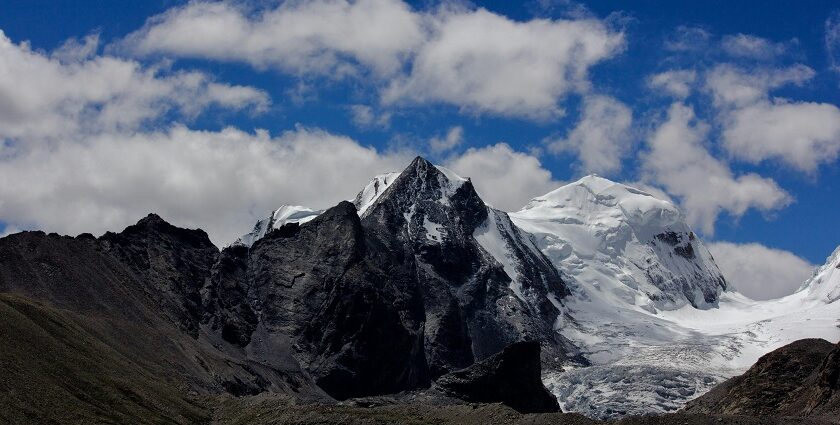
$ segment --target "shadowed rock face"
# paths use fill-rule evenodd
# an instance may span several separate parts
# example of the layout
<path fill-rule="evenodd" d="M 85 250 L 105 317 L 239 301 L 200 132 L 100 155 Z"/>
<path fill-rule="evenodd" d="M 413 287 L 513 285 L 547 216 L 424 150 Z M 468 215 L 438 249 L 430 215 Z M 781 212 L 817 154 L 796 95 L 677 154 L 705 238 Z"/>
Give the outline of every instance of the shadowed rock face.
<path fill-rule="evenodd" d="M 762 357 L 744 374 L 726 381 L 702 396 L 687 404 L 684 411 L 694 413 L 789 416 L 828 416 L 840 413 L 840 385 L 838 377 L 840 373 L 840 343 L 834 345 L 822 339 L 803 339 L 778 349 Z"/>
<path fill-rule="evenodd" d="M 532 305 L 517 297 L 510 289 L 511 277 L 471 236 L 487 220 L 488 210 L 468 181 L 453 181 L 431 164 L 419 157 L 390 185 L 360 219 L 353 204 L 344 201 L 303 225 L 286 225 L 269 233 L 248 249 L 236 245 L 223 250 L 204 293 L 207 322 L 226 341 L 241 346 L 259 363 L 271 363 L 271 340 L 285 339 L 294 349 L 294 356 L 313 377 L 321 388 L 338 399 L 376 395 L 426 387 L 440 375 L 463 368 L 504 349 L 508 345 L 526 339 L 542 341 L 551 358 L 563 358 L 562 346 L 551 326 L 558 312 L 544 297 L 549 290 L 561 296 L 566 292 L 562 279 L 545 258 L 527 250 L 519 250 L 520 263 L 529 267 L 530 290 L 541 295 L 544 303 Z"/>
<path fill-rule="evenodd" d="M 101 367 L 130 375 L 139 369 L 147 375 L 199 394 L 226 392 L 240 395 L 271 391 L 324 400 L 329 399 L 292 357 L 288 347 L 275 354 L 276 362 L 270 365 L 253 361 L 229 344 L 222 343 L 212 330 L 207 329 L 202 297 L 219 253 L 203 231 L 181 229 L 170 225 L 155 215 L 150 215 L 121 233 L 109 233 L 98 239 L 86 234 L 76 238 L 36 232 L 24 232 L 0 239 L 0 293 L 15 294 L 27 302 L 43 303 L 46 309 L 60 309 L 76 320 L 80 335 L 89 335 L 111 354 L 101 360 Z M 69 381 L 86 371 L 74 369 L 74 364 L 59 365 Z M 36 376 L 41 373 L 36 363 L 22 366 L 21 373 Z M 20 350 L 32 349 L 31 356 L 40 356 L 34 343 L 31 347 L 16 347 Z M 132 359 L 132 372 L 124 369 L 125 362 L 119 359 Z M 72 358 L 79 353 L 66 353 L 58 358 Z M 61 349 L 76 350 L 71 342 Z M 53 391 L 49 387 L 37 391 Z"/>
<path fill-rule="evenodd" d="M 500 402 L 513 408 L 522 413 L 547 413 L 560 411 L 557 399 L 542 385 L 541 378 L 540 345 L 536 342 L 520 342 L 507 347 L 502 351 L 465 369 L 442 376 L 435 384 L 435 388 L 449 396 L 472 402 L 491 403 Z"/>

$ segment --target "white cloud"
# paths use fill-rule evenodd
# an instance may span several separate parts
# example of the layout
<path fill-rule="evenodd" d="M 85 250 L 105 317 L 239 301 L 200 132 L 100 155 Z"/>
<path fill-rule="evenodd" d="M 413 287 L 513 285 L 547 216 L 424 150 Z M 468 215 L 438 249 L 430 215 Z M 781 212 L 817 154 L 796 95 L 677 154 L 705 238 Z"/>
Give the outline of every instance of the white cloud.
<path fill-rule="evenodd" d="M 669 109 L 667 119 L 647 138 L 648 149 L 641 154 L 641 170 L 644 182 L 662 187 L 670 194 L 678 198 L 690 224 L 699 227 L 705 234 L 713 234 L 715 223 L 720 213 L 725 211 L 734 216 L 740 216 L 751 208 L 767 211 L 783 207 L 791 201 L 790 196 L 772 180 L 752 173 L 735 176 L 727 164 L 713 157 L 704 146 L 709 129 L 707 124 L 697 119 L 692 108 L 680 103 L 673 103 Z"/>
<path fill-rule="evenodd" d="M 518 210 L 534 197 L 542 195 L 561 186 L 562 182 L 553 179 L 551 173 L 542 166 L 538 158 L 531 155 L 513 150 L 510 146 L 504 143 L 478 148 L 470 148 L 462 154 L 445 162 L 445 166 L 465 177 L 470 177 L 477 191 L 484 201 L 497 208 L 507 211 Z"/>
<path fill-rule="evenodd" d="M 813 173 L 822 164 L 834 162 L 840 154 L 840 108 L 828 103 L 795 101 L 769 96 L 772 90 L 789 84 L 802 85 L 813 77 L 815 73 L 811 68 L 801 65 L 778 69 L 757 69 L 750 72 L 730 65 L 720 65 L 712 70 L 706 77 L 706 87 L 712 94 L 719 111 L 719 120 L 722 125 L 723 146 L 733 157 L 754 163 L 769 160 L 776 160 L 804 172 Z"/>
<path fill-rule="evenodd" d="M 721 41 L 722 48 L 729 56 L 762 60 L 771 60 L 787 52 L 791 46 L 798 43 L 795 39 L 786 43 L 778 43 L 764 38 L 746 34 L 725 35 Z"/>
<path fill-rule="evenodd" d="M 230 128 L 219 132 L 195 131 L 177 126 L 161 132 L 124 134 L 114 133 L 97 135 L 83 142 L 64 142 L 53 148 L 39 148 L 15 157 L 0 159 L 0 181 L 9 182 L 0 186 L 0 218 L 14 226 L 71 234 L 119 229 L 154 211 L 177 225 L 204 228 L 216 244 L 226 244 L 247 231 L 255 220 L 282 204 L 298 204 L 321 208 L 331 206 L 343 199 L 350 199 L 378 172 L 402 169 L 411 158 L 411 154 L 383 153 L 360 145 L 351 139 L 301 127 L 273 138 L 264 130 L 253 134 Z"/>
<path fill-rule="evenodd" d="M 612 30 L 602 21 L 596 19 L 515 21 L 483 9 L 469 9 L 447 3 L 430 12 L 418 12 L 400 0 L 318 0 L 311 2 L 285 1 L 275 8 L 250 11 L 234 3 L 198 1 L 172 9 L 148 21 L 145 26 L 122 41 L 122 48 L 139 55 L 161 54 L 170 56 L 246 62 L 260 69 L 270 67 L 293 74 L 339 76 L 373 73 L 383 104 L 446 103 L 472 112 L 545 119 L 563 113 L 558 103 L 569 93 L 588 91 L 588 68 L 622 51 L 624 44 L 623 34 Z"/>
<path fill-rule="evenodd" d="M 751 298 L 758 300 L 778 298 L 792 293 L 802 285 L 804 281 L 810 277 L 814 269 L 814 265 L 790 252 L 771 248 L 755 243 L 739 244 L 724 242 L 716 242 L 707 245 L 709 249 L 729 284 L 738 291 Z"/>
<path fill-rule="evenodd" d="M 589 173 L 594 172 L 608 175 L 620 171 L 623 159 L 630 150 L 632 141 L 630 131 L 632 120 L 632 111 L 621 102 L 611 97 L 597 95 L 585 97 L 581 116 L 575 128 L 563 139 L 553 140 L 548 143 L 549 150 L 555 153 L 572 151 L 577 155 L 579 160 L 579 168 L 584 172 Z"/>
<path fill-rule="evenodd" d="M 84 131 L 108 131 L 118 129 L 132 129 L 147 121 L 162 117 L 169 112 L 179 112 L 182 116 L 191 117 L 212 105 L 235 109 L 250 107 L 261 109 L 267 107 L 269 100 L 265 93 L 250 87 L 234 86 L 217 83 L 205 74 L 197 72 L 182 72 L 166 73 L 158 69 L 148 69 L 136 62 L 104 56 L 89 57 L 90 48 L 64 45 L 55 56 L 62 56 L 61 60 L 31 50 L 26 43 L 15 44 L 0 31 L 0 99 L 0 139 L 25 139 L 63 137 Z"/>
<path fill-rule="evenodd" d="M 389 112 L 377 113 L 371 106 L 360 104 L 354 104 L 349 107 L 350 109 L 352 121 L 360 128 L 366 128 L 375 127 L 386 128 L 390 125 L 391 113 Z"/>
<path fill-rule="evenodd" d="M 51 53 L 51 57 L 62 62 L 76 62 L 91 58 L 96 54 L 99 48 L 99 34 L 94 33 L 87 36 L 80 40 L 75 38 L 71 38 L 67 40 L 58 48 Z"/>
<path fill-rule="evenodd" d="M 726 127 L 723 133 L 724 145 L 730 153 L 738 158 L 755 163 L 770 159 L 778 160 L 804 172 L 813 172 L 822 164 L 835 162 L 840 154 L 840 109 L 833 104 L 777 100 L 760 102 L 732 111 L 726 118 Z"/>
<path fill-rule="evenodd" d="M 813 69 L 801 64 L 779 69 L 773 68 L 758 68 L 748 71 L 729 64 L 723 64 L 715 67 L 706 74 L 705 88 L 712 94 L 715 104 L 720 107 L 731 108 L 750 104 L 763 99 L 767 99 L 771 90 L 790 84 L 800 86 L 814 77 L 815 73 Z"/>
<path fill-rule="evenodd" d="M 587 75 L 590 67 L 622 50 L 624 45 L 623 35 L 611 32 L 600 20 L 534 20 L 526 22 L 517 22 L 481 9 L 473 11 L 441 14 L 430 39 L 421 47 L 406 78 L 393 82 L 382 98 L 386 103 L 403 102 L 423 103 L 438 102 L 452 104 L 470 111 L 539 118 L 554 118 L 563 112 L 557 103 L 569 93 L 586 91 L 589 85 Z"/>
<path fill-rule="evenodd" d="M 381 75 L 387 75 L 398 71 L 404 57 L 423 41 L 422 16 L 413 12 L 407 4 L 396 0 L 316 0 L 307 2 L 287 1 L 274 8 L 252 11 L 232 2 L 193 1 L 184 6 L 171 9 L 161 15 L 151 18 L 143 28 L 130 35 L 121 43 L 123 48 L 140 55 L 162 54 L 175 56 L 246 62 L 260 69 L 271 67 L 296 74 L 309 73 L 337 76 L 358 72 L 357 63 Z"/>
<path fill-rule="evenodd" d="M 692 70 L 672 70 L 652 75 L 648 80 L 648 86 L 653 90 L 663 90 L 673 97 L 680 99 L 684 99 L 691 93 L 692 87 L 696 79 L 696 71 Z"/>
<path fill-rule="evenodd" d="M 461 144 L 463 140 L 463 128 L 459 125 L 454 127 L 450 128 L 445 137 L 435 137 L 430 140 L 430 147 L 433 153 L 439 153 L 451 150 Z"/>
<path fill-rule="evenodd" d="M 825 44 L 829 60 L 830 63 L 835 72 L 840 73 L 840 11 L 836 11 L 825 21 Z"/>
<path fill-rule="evenodd" d="M 678 26 L 675 30 L 666 40 L 664 44 L 665 49 L 674 52 L 687 52 L 698 51 L 706 48 L 711 37 L 711 33 L 704 29 L 699 27 L 682 26 Z"/>

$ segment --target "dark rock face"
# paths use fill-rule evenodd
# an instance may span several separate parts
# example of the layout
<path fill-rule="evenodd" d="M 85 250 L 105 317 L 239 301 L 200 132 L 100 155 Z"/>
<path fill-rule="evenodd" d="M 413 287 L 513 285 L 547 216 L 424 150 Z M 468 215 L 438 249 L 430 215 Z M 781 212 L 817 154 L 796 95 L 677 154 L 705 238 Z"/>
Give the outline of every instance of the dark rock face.
<path fill-rule="evenodd" d="M 558 311 L 544 296 L 549 290 L 561 297 L 566 291 L 562 279 L 545 258 L 519 245 L 516 252 L 527 289 L 543 297 L 543 303 L 532 305 L 518 298 L 510 289 L 511 277 L 476 241 L 472 233 L 488 222 L 488 210 L 468 181 L 454 182 L 428 162 L 418 157 L 384 192 L 360 219 L 353 204 L 344 201 L 306 224 L 280 227 L 247 248 L 237 245 L 224 249 L 210 279 L 211 285 L 205 290 L 206 322 L 225 340 L 245 348 L 256 362 L 267 363 L 271 349 L 253 349 L 255 338 L 265 340 L 282 335 L 294 349 L 294 356 L 324 390 L 338 399 L 376 395 L 427 387 L 434 379 L 450 371 L 462 369 L 503 349 L 508 345 L 526 339 L 542 341 L 552 358 L 563 357 L 562 346 L 551 327 Z M 508 238 L 523 236 L 509 232 Z"/>
<path fill-rule="evenodd" d="M 837 381 L 840 374 L 840 344 L 834 345 L 822 339 L 802 339 L 763 356 L 746 372 L 719 385 L 706 394 L 688 403 L 683 411 L 691 413 L 705 413 L 779 416 L 836 415 L 840 410 L 840 386 Z"/>
<path fill-rule="evenodd" d="M 712 264 L 713 270 L 701 268 L 703 255 L 697 252 L 707 252 L 693 232 L 669 230 L 655 235 L 649 243 L 658 254 L 663 261 L 656 263 L 657 267 L 649 268 L 646 272 L 649 281 L 672 296 L 677 290 L 695 307 L 699 307 L 695 299 L 696 291 L 702 292 L 704 302 L 708 304 L 714 304 L 718 301 L 719 291 L 727 288 L 726 282 L 716 265 Z M 662 257 L 677 256 L 684 260 L 683 264 L 693 269 L 693 275 L 689 275 L 684 272 L 677 274 L 669 273 L 662 269 L 658 264 L 668 264 L 672 262 Z M 658 250 L 657 245 L 668 247 L 664 250 Z"/>
<path fill-rule="evenodd" d="M 449 396 L 471 402 L 488 403 L 500 402 L 513 408 L 521 413 L 548 413 L 561 411 L 556 399 L 542 384 L 541 377 L 540 344 L 532 341 L 512 344 L 500 352 L 465 369 L 444 375 L 436 381 L 435 388 Z"/>
<path fill-rule="evenodd" d="M 418 157 L 386 190 L 361 219 L 367 233 L 381 242 L 386 251 L 399 252 L 414 270 L 418 287 L 423 297 L 425 329 L 425 351 L 432 377 L 461 368 L 500 351 L 508 345 L 525 339 L 543 341 L 548 356 L 562 357 L 561 345 L 551 327 L 559 311 L 548 302 L 547 294 L 552 291 L 559 299 L 568 292 L 559 273 L 539 251 L 525 249 L 518 240 L 524 238 L 510 223 L 506 214 L 488 208 L 478 196 L 470 181 L 454 182 L 428 161 Z M 503 234 L 518 267 L 524 289 L 534 294 L 532 303 L 521 299 L 510 289 L 511 279 L 500 264 L 476 240 L 474 234 L 489 225 L 504 227 L 492 215 L 501 215 L 513 231 Z"/>
<path fill-rule="evenodd" d="M 198 334 L 199 322 L 201 318 L 201 289 L 207 284 L 206 280 L 218 254 L 218 250 L 210 241 L 206 233 L 201 230 L 182 229 L 171 225 L 155 214 L 150 214 L 134 225 L 128 227 L 121 233 L 107 233 L 100 239 L 105 251 L 129 266 L 138 277 L 145 295 L 158 305 L 171 320 L 195 338 Z"/>
<path fill-rule="evenodd" d="M 329 399 L 293 359 L 290 347 L 278 347 L 275 363 L 269 365 L 253 361 L 230 345 L 217 340 L 217 335 L 203 330 L 213 311 L 205 308 L 201 294 L 210 286 L 211 268 L 230 269 L 233 265 L 221 261 L 215 266 L 219 254 L 203 231 L 181 229 L 170 225 L 152 214 L 120 233 L 109 233 L 98 239 L 84 235 L 77 238 L 47 235 L 42 232 L 24 232 L 0 239 L 0 293 L 12 293 L 31 301 L 38 302 L 73 313 L 86 320 L 86 332 L 95 336 L 97 341 L 125 358 L 132 359 L 146 373 L 201 394 L 227 391 L 236 394 L 252 394 L 265 391 L 274 391 L 300 395 L 308 398 Z M 118 370 L 123 363 L 106 363 L 102 367 Z M 246 323 L 249 319 L 245 313 L 237 319 Z"/>

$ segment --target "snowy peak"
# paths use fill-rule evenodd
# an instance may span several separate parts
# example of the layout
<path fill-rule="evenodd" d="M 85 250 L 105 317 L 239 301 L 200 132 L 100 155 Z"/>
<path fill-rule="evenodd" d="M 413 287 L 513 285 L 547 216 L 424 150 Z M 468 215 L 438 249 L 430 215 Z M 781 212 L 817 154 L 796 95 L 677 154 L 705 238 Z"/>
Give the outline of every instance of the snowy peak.
<path fill-rule="evenodd" d="M 249 247 L 274 229 L 278 229 L 284 225 L 292 223 L 303 224 L 313 219 L 322 213 L 324 210 L 314 210 L 308 207 L 293 205 L 284 205 L 274 211 L 266 218 L 258 221 L 251 232 L 239 238 L 233 245 L 244 245 Z"/>
<path fill-rule="evenodd" d="M 521 211 L 511 214 L 514 224 L 536 236 L 539 247 L 559 269 L 575 277 L 582 297 L 590 300 L 599 299 L 607 305 L 617 305 L 652 313 L 662 309 L 670 310 L 689 304 L 696 307 L 714 306 L 725 285 L 723 277 L 708 251 L 684 221 L 683 215 L 675 205 L 641 190 L 594 175 L 590 175 L 532 200 Z"/>
<path fill-rule="evenodd" d="M 486 219 L 486 207 L 475 191 L 469 179 L 462 178 L 450 170 L 436 166 L 421 157 L 416 157 L 407 168 L 394 178 L 392 174 L 382 178 L 375 179 L 360 194 L 360 214 L 364 220 L 386 223 L 395 230 L 404 229 L 414 242 L 433 243 L 441 243 L 446 240 L 469 234 Z"/>
<path fill-rule="evenodd" d="M 590 221 L 597 220 L 605 224 L 618 225 L 618 221 L 626 221 L 639 231 L 650 226 L 652 231 L 683 222 L 683 215 L 673 203 L 657 198 L 647 192 L 594 175 L 589 175 L 577 181 L 561 187 L 545 195 L 533 199 L 517 215 L 535 218 L 557 219 L 560 215 L 571 220 Z"/>
<path fill-rule="evenodd" d="M 405 180 L 421 182 L 410 189 L 416 190 L 435 191 L 442 202 L 446 202 L 449 196 L 453 195 L 463 184 L 470 181 L 443 167 L 434 165 L 418 155 L 401 173 L 392 172 L 375 176 L 356 197 L 353 202 L 362 218 L 376 202 L 397 179 L 401 177 Z"/>
<path fill-rule="evenodd" d="M 840 247 L 838 247 L 826 261 L 824 265 L 819 268 L 809 280 L 805 282 L 799 292 L 807 292 L 809 298 L 813 298 L 826 303 L 832 303 L 840 299 Z"/>

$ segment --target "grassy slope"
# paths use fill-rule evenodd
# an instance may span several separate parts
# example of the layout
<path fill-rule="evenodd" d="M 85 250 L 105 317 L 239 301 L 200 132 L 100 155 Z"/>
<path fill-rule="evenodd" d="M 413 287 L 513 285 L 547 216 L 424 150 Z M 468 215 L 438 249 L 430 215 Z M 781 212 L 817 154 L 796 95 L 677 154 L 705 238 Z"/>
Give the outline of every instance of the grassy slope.
<path fill-rule="evenodd" d="M 121 354 L 104 343 L 86 328 L 91 319 L 66 311 L 46 306 L 14 295 L 0 294 L 0 423 L 200 423 L 209 421 L 206 411 L 201 406 L 189 401 L 185 393 L 174 385 L 151 374 L 132 359 Z"/>

